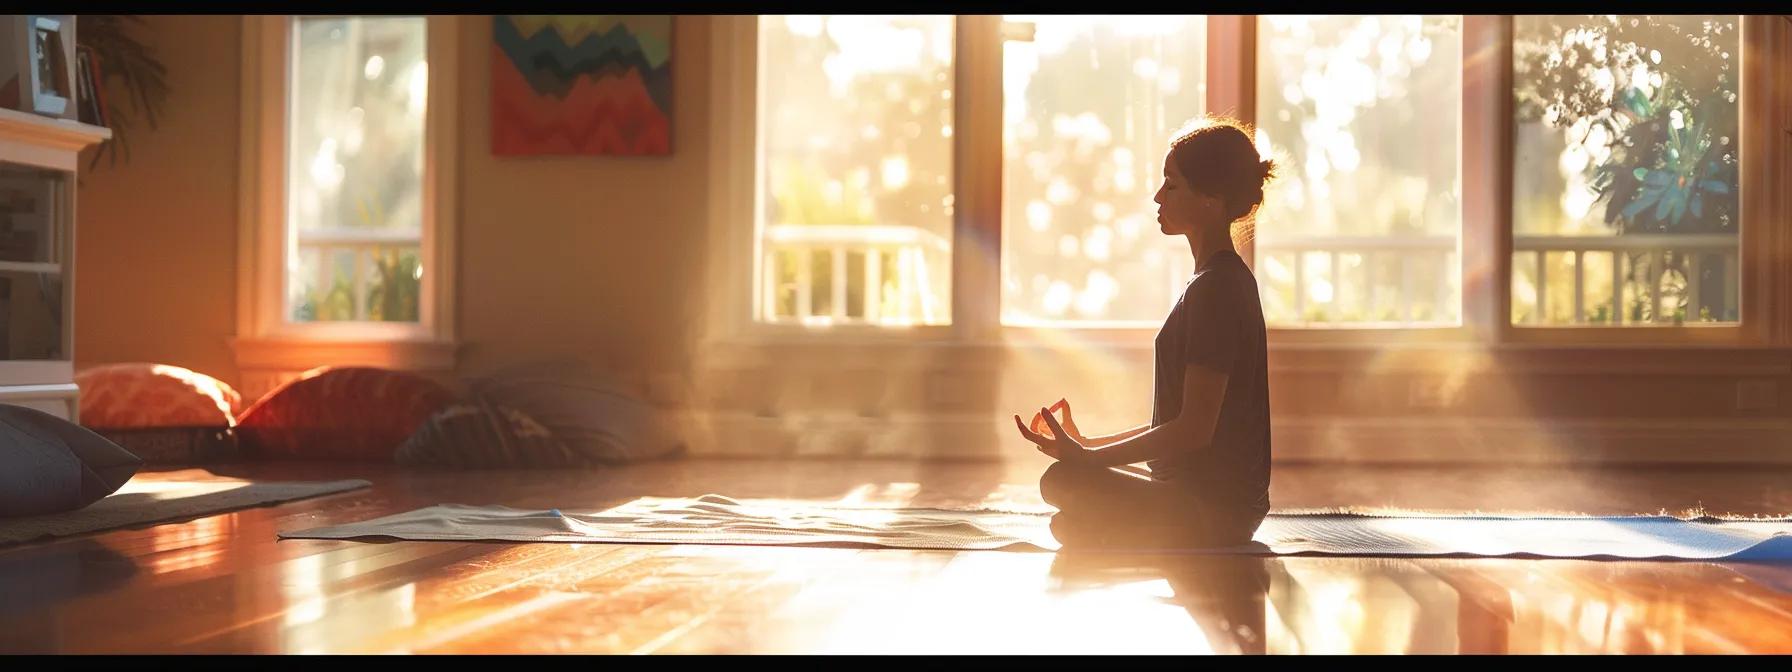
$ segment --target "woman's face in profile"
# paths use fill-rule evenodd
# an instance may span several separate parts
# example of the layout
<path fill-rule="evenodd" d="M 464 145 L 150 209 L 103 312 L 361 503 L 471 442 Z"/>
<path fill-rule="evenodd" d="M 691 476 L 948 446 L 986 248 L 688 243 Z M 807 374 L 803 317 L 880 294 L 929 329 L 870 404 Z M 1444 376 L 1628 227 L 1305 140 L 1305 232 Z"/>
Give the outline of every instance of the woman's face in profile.
<path fill-rule="evenodd" d="M 1205 213 L 1215 207 L 1214 199 L 1191 188 L 1174 162 L 1166 155 L 1164 180 L 1153 199 L 1158 205 L 1157 213 L 1160 230 L 1166 235 L 1186 235 L 1195 232 Z"/>

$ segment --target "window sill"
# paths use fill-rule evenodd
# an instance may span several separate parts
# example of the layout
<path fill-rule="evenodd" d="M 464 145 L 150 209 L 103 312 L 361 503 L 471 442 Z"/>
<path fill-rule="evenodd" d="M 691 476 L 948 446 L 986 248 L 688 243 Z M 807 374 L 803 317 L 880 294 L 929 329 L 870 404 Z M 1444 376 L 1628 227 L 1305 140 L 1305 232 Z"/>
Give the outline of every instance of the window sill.
<path fill-rule="evenodd" d="M 313 368 L 326 365 L 376 366 L 386 368 L 421 371 L 450 370 L 454 369 L 459 343 L 424 339 L 383 340 L 365 339 L 312 339 L 288 338 L 239 338 L 232 341 L 238 365 L 245 368 Z"/>
<path fill-rule="evenodd" d="M 448 373 L 455 369 L 460 344 L 456 342 L 415 338 L 405 339 L 329 339 L 282 337 L 235 338 L 231 342 L 240 374 L 238 388 L 246 400 L 259 397 L 278 385 L 320 366 L 363 366 L 422 373 Z"/>
<path fill-rule="evenodd" d="M 1792 376 L 1792 347 L 1712 343 L 1612 342 L 1513 342 L 1485 344 L 1462 340 L 1376 342 L 1364 339 L 1283 341 L 1272 329 L 1269 340 L 1269 367 L 1272 372 L 1357 374 L 1498 372 L 1556 375 L 1661 375 Z M 698 366 L 703 369 L 830 370 L 845 368 L 888 371 L 936 370 L 968 373 L 1064 364 L 1066 353 L 1074 351 L 1079 362 L 1109 362 L 1118 367 L 1151 366 L 1154 346 L 1151 334 L 1085 334 L 1070 329 L 1045 335 L 1011 332 L 998 341 L 956 341 L 842 337 L 838 339 L 756 337 L 714 339 L 700 349 Z"/>

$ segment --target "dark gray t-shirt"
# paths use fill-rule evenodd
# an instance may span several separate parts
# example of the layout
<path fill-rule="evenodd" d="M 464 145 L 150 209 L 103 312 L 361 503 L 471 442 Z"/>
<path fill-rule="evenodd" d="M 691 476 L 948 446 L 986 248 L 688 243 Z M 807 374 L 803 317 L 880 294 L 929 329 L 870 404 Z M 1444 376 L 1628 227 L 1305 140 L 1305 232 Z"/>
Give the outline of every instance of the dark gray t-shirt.
<path fill-rule="evenodd" d="M 1175 419 L 1182 410 L 1184 368 L 1193 363 L 1229 375 L 1211 446 L 1191 445 L 1173 455 L 1147 463 L 1155 480 L 1190 484 L 1205 500 L 1266 513 L 1269 507 L 1270 431 L 1265 324 L 1254 275 L 1234 251 L 1214 253 L 1204 268 L 1198 268 L 1156 336 L 1155 371 L 1152 423 L 1154 427 Z"/>

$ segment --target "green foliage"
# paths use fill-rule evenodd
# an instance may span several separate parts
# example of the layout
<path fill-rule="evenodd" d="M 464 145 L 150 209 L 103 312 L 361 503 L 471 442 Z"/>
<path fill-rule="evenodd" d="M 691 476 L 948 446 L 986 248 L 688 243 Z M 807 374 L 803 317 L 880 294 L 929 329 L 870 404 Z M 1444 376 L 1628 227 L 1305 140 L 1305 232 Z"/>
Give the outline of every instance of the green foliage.
<path fill-rule="evenodd" d="M 352 280 L 348 275 L 340 272 L 332 275 L 332 280 L 329 288 L 324 290 L 314 288 L 307 292 L 305 298 L 295 310 L 294 319 L 300 321 L 345 321 L 354 319 L 354 302 Z"/>
<path fill-rule="evenodd" d="M 1606 323 L 1611 319 L 1612 313 L 1610 304 L 1601 304 L 1595 307 L 1588 321 L 1591 323 Z"/>
<path fill-rule="evenodd" d="M 146 23 L 142 17 L 134 15 L 80 15 L 76 21 L 76 41 L 78 47 L 90 49 L 97 58 L 101 81 L 94 84 L 107 87 L 106 92 L 117 91 L 120 86 L 125 94 L 122 100 L 130 103 L 128 109 L 140 115 L 152 130 L 158 127 L 157 116 L 165 105 L 169 94 L 166 78 L 166 69 L 152 49 L 133 34 Z M 113 138 L 101 143 L 89 164 L 89 170 L 98 168 L 101 158 L 108 158 L 108 165 L 115 165 L 120 153 L 129 161 L 129 143 L 133 121 L 121 101 L 102 93 L 106 116 Z"/>
<path fill-rule="evenodd" d="M 772 186 L 772 194 L 775 207 L 773 221 L 781 224 L 804 225 L 861 225 L 874 223 L 874 197 L 868 189 L 849 180 L 839 180 L 840 192 L 835 195 L 828 194 L 830 177 L 813 163 L 779 158 L 774 161 L 771 174 L 776 181 Z"/>
<path fill-rule="evenodd" d="M 380 248 L 372 251 L 373 276 L 369 278 L 366 319 L 370 321 L 414 322 L 420 319 L 420 261 L 415 248 Z M 323 322 L 356 320 L 353 274 L 339 266 L 332 274 L 329 286 L 323 289 L 311 288 L 294 310 L 294 320 Z"/>
<path fill-rule="evenodd" d="M 419 320 L 420 300 L 420 275 L 419 260 L 414 251 L 393 249 L 386 249 L 375 252 L 375 265 L 379 282 L 370 289 L 368 319 L 375 321 L 413 322 Z"/>
<path fill-rule="evenodd" d="M 1576 128 L 1582 121 L 1587 134 L 1569 138 L 1571 142 L 1585 141 L 1595 128 L 1602 130 L 1610 151 L 1605 160 L 1591 169 L 1591 185 L 1605 206 L 1603 220 L 1619 232 L 1735 232 L 1736 186 L 1737 89 L 1736 18 L 1588 16 L 1575 20 L 1564 17 L 1521 17 L 1520 33 L 1541 36 L 1515 41 L 1515 94 L 1519 120 L 1541 120 L 1554 128 Z"/>

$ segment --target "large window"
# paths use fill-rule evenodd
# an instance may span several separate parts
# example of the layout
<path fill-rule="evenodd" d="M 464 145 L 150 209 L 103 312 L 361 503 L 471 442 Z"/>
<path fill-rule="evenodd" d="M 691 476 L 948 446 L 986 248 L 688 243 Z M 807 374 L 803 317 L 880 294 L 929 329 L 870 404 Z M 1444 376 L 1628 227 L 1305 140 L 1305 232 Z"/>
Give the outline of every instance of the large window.
<path fill-rule="evenodd" d="M 305 364 L 351 351 L 341 348 L 311 351 L 309 344 L 353 342 L 382 344 L 352 351 L 392 366 L 405 359 L 396 348 L 419 344 L 434 352 L 452 341 L 451 267 L 436 261 L 452 259 L 455 159 L 458 136 L 454 95 L 456 16 L 265 16 L 244 17 L 244 106 L 243 241 L 248 254 L 239 291 L 238 364 L 245 367 Z M 442 67 L 452 76 L 436 76 Z"/>
<path fill-rule="evenodd" d="M 1767 148 L 1764 119 L 1747 104 L 1768 93 L 1745 86 L 1748 53 L 1745 20 L 1734 16 L 1348 16 L 758 17 L 753 33 L 757 48 L 754 271 L 754 322 L 778 324 L 952 325 L 961 335 L 1038 327 L 1102 328 L 1139 336 L 1162 320 L 1193 267 L 1185 245 L 1159 234 L 1150 217 L 1170 132 L 1210 110 L 1254 124 L 1258 147 L 1282 166 L 1244 240 L 1271 327 L 1281 334 L 1403 330 L 1427 338 L 1557 338 L 1547 327 L 1660 327 L 1644 338 L 1691 339 L 1687 324 L 1722 327 L 1746 341 L 1744 300 L 1771 275 L 1749 271 L 1746 160 Z"/>
<path fill-rule="evenodd" d="M 1461 17 L 1460 16 L 1265 16 L 1258 19 L 1256 99 L 1258 141 L 1283 167 L 1256 219 L 1256 269 L 1267 323 L 1278 325 L 1372 324 L 1393 325 L 1454 325 L 1461 320 L 1459 235 L 1462 221 L 1458 139 L 1461 127 Z"/>
<path fill-rule="evenodd" d="M 1032 27 L 1031 39 L 1006 41 L 1003 52 L 1003 92 L 1002 323 L 1019 326 L 1124 324 L 1157 325 L 1168 312 L 1193 269 L 1193 260 L 1182 240 L 1163 237 L 1156 223 L 1153 196 L 1161 181 L 1167 139 L 1178 126 L 1205 108 L 1205 18 L 1200 16 L 1012 16 L 1010 23 Z"/>
<path fill-rule="evenodd" d="M 286 318 L 295 322 L 330 321 L 417 322 L 420 315 L 420 287 L 425 270 L 418 257 L 424 228 L 423 150 L 428 80 L 426 53 L 427 24 L 423 17 L 296 18 L 288 100 L 292 111 L 287 138 L 287 181 Z"/>
<path fill-rule="evenodd" d="M 759 46 L 764 69 L 759 114 L 763 152 L 759 168 L 764 181 L 760 237 L 762 281 L 760 316 L 763 321 L 827 324 L 937 325 L 951 323 L 952 308 L 954 20 L 948 16 L 810 16 L 763 17 L 759 24 Z"/>
<path fill-rule="evenodd" d="M 1738 16 L 1615 16 L 1517 16 L 1514 37 L 1515 134 L 1511 321 L 1517 325 L 1635 325 L 1738 322 L 1739 318 L 1740 37 Z"/>

